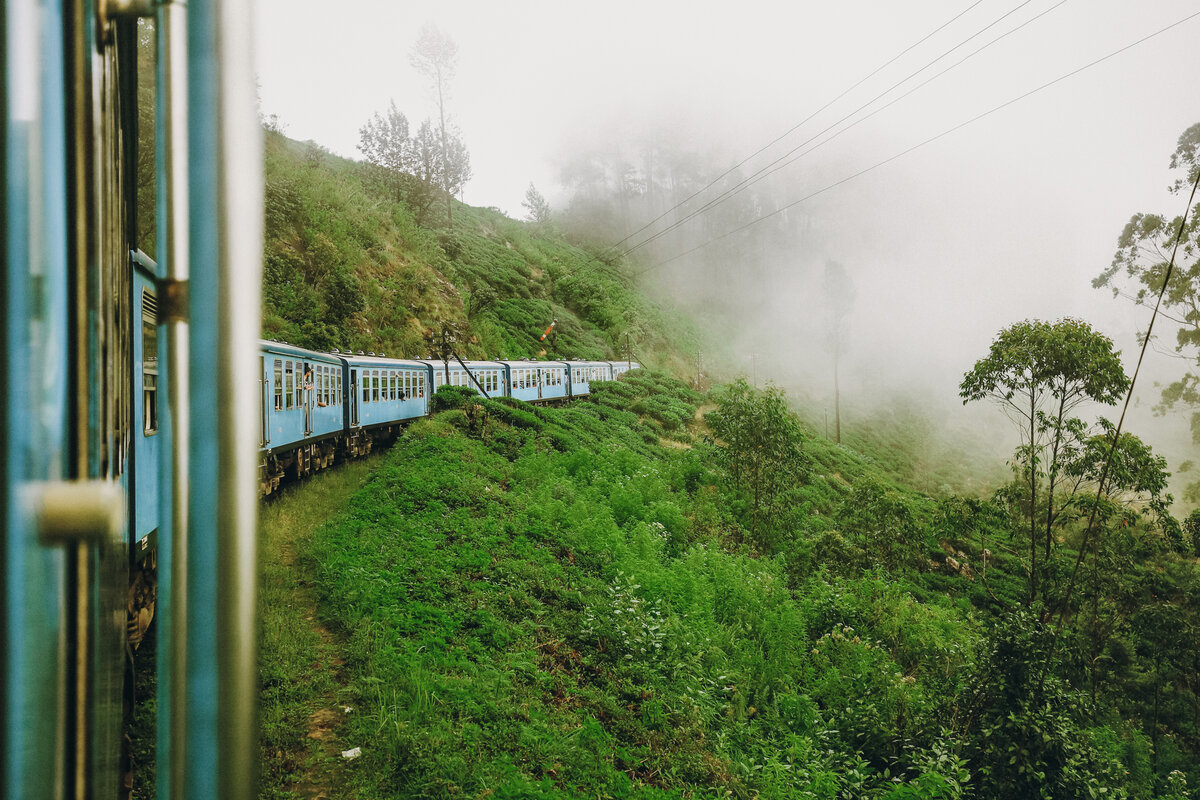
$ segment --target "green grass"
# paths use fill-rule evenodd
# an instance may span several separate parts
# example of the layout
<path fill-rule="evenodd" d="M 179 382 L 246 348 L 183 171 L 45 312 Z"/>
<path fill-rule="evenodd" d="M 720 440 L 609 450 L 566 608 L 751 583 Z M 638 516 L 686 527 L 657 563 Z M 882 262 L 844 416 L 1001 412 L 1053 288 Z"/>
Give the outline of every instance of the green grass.
<path fill-rule="evenodd" d="M 260 588 L 261 772 L 264 797 L 303 797 L 306 789 L 323 788 L 329 797 L 342 797 L 343 769 L 339 732 L 350 693 L 342 683 L 341 665 L 343 644 L 326 626 L 318 613 L 317 595 L 311 581 L 313 566 L 308 553 L 314 533 L 338 514 L 382 459 L 372 456 L 317 475 L 264 504 L 259 516 Z M 315 732 L 325 738 L 310 738 Z"/>

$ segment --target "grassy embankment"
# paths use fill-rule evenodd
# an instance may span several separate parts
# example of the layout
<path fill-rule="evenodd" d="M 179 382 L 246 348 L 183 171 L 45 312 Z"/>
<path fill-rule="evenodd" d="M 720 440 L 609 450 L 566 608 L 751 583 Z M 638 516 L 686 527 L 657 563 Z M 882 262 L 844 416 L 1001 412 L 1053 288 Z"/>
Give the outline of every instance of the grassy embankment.
<path fill-rule="evenodd" d="M 276 642 L 264 641 L 266 702 L 282 691 L 298 701 L 288 720 L 269 710 L 264 753 L 280 797 L 296 775 L 330 775 L 329 797 L 726 796 L 792 796 L 803 787 L 879 786 L 890 759 L 895 774 L 929 782 L 941 747 L 937 726 L 975 670 L 981 629 L 968 598 L 1019 592 L 1019 586 L 996 564 L 990 585 L 932 572 L 893 577 L 817 563 L 812 546 L 857 510 L 851 482 L 866 480 L 929 533 L 922 552 L 942 554 L 934 533 L 941 510 L 935 502 L 899 493 L 877 468 L 845 449 L 811 437 L 812 477 L 797 496 L 813 526 L 794 546 L 772 554 L 757 549 L 730 508 L 736 505 L 714 469 L 711 450 L 690 435 L 698 395 L 667 378 L 638 375 L 600 388 L 597 400 L 554 410 L 484 401 L 480 411 L 453 410 L 412 426 L 335 521 L 293 541 L 320 597 L 321 621 L 341 644 L 337 691 L 302 678 L 321 658 L 272 656 Z M 352 706 L 333 732 L 335 745 L 306 740 L 310 720 L 332 706 Z M 362 758 L 342 763 L 337 751 L 361 746 Z M 954 759 L 945 779 L 958 781 Z"/>
<path fill-rule="evenodd" d="M 456 333 L 463 358 L 527 358 L 543 353 L 552 357 L 597 359 L 623 356 L 627 339 L 636 355 L 663 369 L 681 367 L 695 350 L 697 334 L 687 320 L 667 312 L 630 287 L 629 281 L 598 250 L 575 245 L 552 230 L 514 221 L 494 210 L 457 205 L 452 230 L 418 227 L 408 207 L 373 184 L 369 168 L 268 131 L 266 143 L 266 228 L 263 335 L 316 349 L 352 349 L 411 357 L 433 352 L 428 336 L 450 326 Z M 559 322 L 555 339 L 544 344 L 537 338 L 554 318 Z"/>

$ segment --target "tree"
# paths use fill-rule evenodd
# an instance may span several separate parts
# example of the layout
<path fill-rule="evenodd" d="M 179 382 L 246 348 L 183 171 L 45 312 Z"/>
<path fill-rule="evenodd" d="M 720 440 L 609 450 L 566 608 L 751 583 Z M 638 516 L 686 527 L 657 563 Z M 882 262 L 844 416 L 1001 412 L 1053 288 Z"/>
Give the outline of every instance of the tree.
<path fill-rule="evenodd" d="M 521 205 L 526 209 L 526 220 L 541 226 L 549 223 L 551 215 L 551 207 L 544 197 L 531 182 L 525 194 L 525 198 Z"/>
<path fill-rule="evenodd" d="M 427 24 L 421 30 L 410 57 L 410 64 L 431 81 L 436 96 L 439 115 L 439 130 L 441 145 L 441 155 L 444 166 L 457 162 L 457 157 L 462 159 L 466 169 L 446 167 L 441 173 L 443 190 L 446 194 L 448 225 L 452 226 L 452 197 L 470 177 L 469 162 L 465 161 L 466 152 L 464 147 L 460 153 L 452 153 L 451 138 L 447 129 L 445 106 L 449 90 L 449 84 L 455 73 L 458 48 L 456 43 L 434 26 Z M 459 177 L 458 183 L 452 182 L 452 177 Z M 457 144 L 461 146 L 461 138 Z"/>
<path fill-rule="evenodd" d="M 469 154 L 455 131 L 448 132 L 444 140 L 438 136 L 429 120 L 422 121 L 415 135 L 410 136 L 410 125 L 406 116 L 391 102 L 387 114 L 377 113 L 360 128 L 359 149 L 376 171 L 376 176 L 398 202 L 406 202 L 411 208 L 418 223 L 423 223 L 434 201 L 445 186 L 460 187 L 470 176 Z M 448 145 L 449 161 L 443 156 Z"/>
<path fill-rule="evenodd" d="M 1176 408 L 1190 409 L 1193 441 L 1200 445 L 1200 219 L 1194 212 L 1187 217 L 1170 282 L 1163 296 L 1161 312 L 1177 324 L 1175 353 L 1190 364 L 1179 379 L 1163 387 L 1161 404 L 1155 410 L 1161 413 Z M 1094 288 L 1110 288 L 1114 297 L 1123 296 L 1140 305 L 1152 305 L 1161 290 L 1176 239 L 1184 222 L 1183 216 L 1136 212 L 1122 229 L 1111 265 L 1092 281 Z M 1189 198 L 1192 186 L 1200 176 L 1200 122 L 1182 132 L 1168 166 L 1175 174 L 1169 189 L 1174 195 Z M 1189 487 L 1187 494 L 1200 494 L 1199 482 Z"/>
<path fill-rule="evenodd" d="M 834 371 L 835 409 L 835 420 L 836 442 L 841 444 L 839 368 L 840 356 L 846 344 L 848 324 L 848 316 L 855 300 L 856 290 L 853 281 L 843 266 L 836 261 L 828 261 L 825 268 L 823 287 L 828 318 L 827 340 L 832 350 Z"/>
<path fill-rule="evenodd" d="M 1058 322 L 1024 321 L 1002 330 L 990 347 L 990 354 L 965 375 L 959 390 L 964 403 L 987 398 L 998 404 L 1017 425 L 1021 438 L 1016 460 L 1028 491 L 1027 505 L 1030 536 L 1029 601 L 1032 605 L 1038 598 L 1038 523 L 1045 520 L 1044 559 L 1048 563 L 1054 546 L 1053 527 L 1061 509 L 1056 509 L 1054 492 L 1069 449 L 1086 434 L 1086 426 L 1070 415 L 1086 400 L 1112 405 L 1124 394 L 1130 384 L 1111 341 L 1081 320 L 1065 319 Z M 1043 479 L 1048 483 L 1043 510 L 1038 503 L 1038 490 Z"/>
<path fill-rule="evenodd" d="M 781 512 L 787 492 L 802 482 L 807 474 L 808 460 L 802 449 L 802 435 L 799 420 L 788 410 L 784 393 L 772 384 L 760 391 L 749 386 L 744 379 L 739 379 L 719 393 L 716 410 L 706 414 L 705 421 L 713 432 L 720 455 L 733 480 L 735 490 L 749 502 L 752 534 L 763 544 L 770 544 L 767 529 L 769 522 Z"/>

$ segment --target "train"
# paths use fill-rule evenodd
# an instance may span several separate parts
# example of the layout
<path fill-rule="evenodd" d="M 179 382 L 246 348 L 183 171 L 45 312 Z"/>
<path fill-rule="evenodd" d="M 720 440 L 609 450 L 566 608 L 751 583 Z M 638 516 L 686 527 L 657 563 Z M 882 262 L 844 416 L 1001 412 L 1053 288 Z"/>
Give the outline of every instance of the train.
<path fill-rule="evenodd" d="M 0 339 L 6 362 L 0 373 L 0 467 L 4 496 L 0 504 L 0 796 L 7 798 L 115 798 L 129 795 L 131 757 L 126 735 L 135 668 L 157 672 L 156 791 L 163 798 L 255 797 L 257 663 L 255 536 L 258 509 L 256 404 L 263 228 L 262 132 L 257 109 L 250 5 L 230 0 L 6 0 L 0 6 L 0 182 L 5 196 L 0 208 Z M 149 617 L 155 603 L 157 657 L 137 659 L 133 646 Z"/>
<path fill-rule="evenodd" d="M 298 477 L 372 449 L 430 410 L 431 395 L 441 386 L 473 385 L 481 394 L 552 403 L 588 394 L 592 381 L 612 379 L 636 365 L 633 361 L 472 361 L 394 358 L 357 352 L 318 352 L 260 338 L 263 235 L 262 138 L 251 49 L 252 5 L 232 0 L 5 0 L 0 6 L 1 214 L 0 235 L 0 341 L 7 360 L 0 374 L 0 598 L 0 798 L 108 798 L 129 796 L 132 764 L 127 732 L 137 671 L 155 672 L 156 737 L 155 794 L 173 800 L 256 797 L 257 721 L 256 527 L 259 505 L 289 474 Z M 137 645 L 153 618 L 157 640 L 155 661 L 139 657 Z"/>
<path fill-rule="evenodd" d="M 533 403 L 563 402 L 590 394 L 591 382 L 613 380 L 641 365 L 634 361 L 534 360 L 467 361 L 429 358 L 395 359 L 373 353 L 317 352 L 274 341 L 262 341 L 259 352 L 259 486 L 261 495 L 272 495 L 288 475 L 298 479 L 341 460 L 368 453 L 377 443 L 392 438 L 404 424 L 431 413 L 431 395 L 445 385 L 469 387 L 485 397 L 509 397 Z"/>

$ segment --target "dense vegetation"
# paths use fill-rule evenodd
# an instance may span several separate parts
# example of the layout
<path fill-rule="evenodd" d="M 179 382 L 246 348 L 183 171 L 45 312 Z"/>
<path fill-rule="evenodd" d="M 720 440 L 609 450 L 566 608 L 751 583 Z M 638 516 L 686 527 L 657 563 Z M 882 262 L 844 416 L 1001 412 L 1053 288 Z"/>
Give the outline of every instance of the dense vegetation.
<path fill-rule="evenodd" d="M 666 365 L 682 358 L 674 354 L 694 351 L 695 335 L 683 319 L 669 316 L 632 288 L 624 274 L 591 251 L 494 211 L 456 204 L 453 227 L 434 229 L 418 226 L 408 204 L 377 178 L 378 172 L 367 165 L 335 157 L 313 144 L 294 143 L 277 131 L 266 131 L 266 250 L 264 258 L 264 335 L 314 349 L 352 349 L 412 357 L 433 352 L 430 337 L 448 327 L 457 337 L 463 358 L 527 358 L 542 353 L 558 357 L 605 358 L 625 355 L 627 339 L 635 355 Z M 540 342 L 540 333 L 557 318 L 556 337 Z"/>
<path fill-rule="evenodd" d="M 304 693 L 288 668 L 309 661 L 304 652 L 264 652 L 264 687 L 269 696 L 295 694 L 264 742 L 274 786 L 282 795 L 316 765 L 338 762 L 333 796 L 390 797 L 761 797 L 878 798 L 1181 797 L 1198 781 L 1196 668 L 1200 591 L 1192 561 L 1177 556 L 1150 522 L 1132 515 L 1102 555 L 1095 595 L 1082 593 L 1076 614 L 1097 602 L 1108 629 L 1100 672 L 1082 661 L 1095 628 L 1056 621 L 1026 604 L 1021 525 L 1012 505 L 954 497 L 938 501 L 904 490 L 862 457 L 807 433 L 785 409 L 778 392 L 737 385 L 716 394 L 711 429 L 693 417 L 703 397 L 661 374 L 635 374 L 598 387 L 595 399 L 557 410 L 472 398 L 462 389 L 440 399 L 446 410 L 411 427 L 339 517 L 297 548 L 320 597 L 320 617 L 342 643 L 335 698 Z M 306 717 L 331 701 L 354 710 L 340 717 L 335 752 L 301 746 Z M 728 427 L 734 408 L 754 417 L 767 439 L 742 437 Z M 362 758 L 343 762 L 336 751 L 356 746 Z"/>
<path fill-rule="evenodd" d="M 626 266 L 563 236 L 536 188 L 527 194 L 531 225 L 449 201 L 444 228 L 418 225 L 404 182 L 389 187 L 378 172 L 268 131 L 265 322 L 269 335 L 303 345 L 418 355 L 443 328 L 456 334 L 463 357 L 612 357 L 632 340 L 635 358 L 665 371 L 635 371 L 565 408 L 540 408 L 447 386 L 433 398 L 434 417 L 416 422 L 371 469 L 323 477 L 276 501 L 264 523 L 263 740 L 264 794 L 280 797 L 487 797 L 1004 798 L 1122 798 L 1178 800 L 1200 795 L 1200 512 L 1178 523 L 1168 512 L 1166 463 L 1129 432 L 1122 432 L 1112 467 L 1104 462 L 1116 428 L 1084 406 L 1113 404 L 1128 383 L 1110 341 L 1078 320 L 1013 324 L 962 381 L 963 399 L 994 401 L 1022 426 L 1010 476 L 953 445 L 930 448 L 935 422 L 904 403 L 859 420 L 836 445 L 796 418 L 781 391 L 735 381 L 702 394 L 676 381 L 698 336 L 631 288 Z M 557 341 L 537 338 L 557 318 Z"/>

